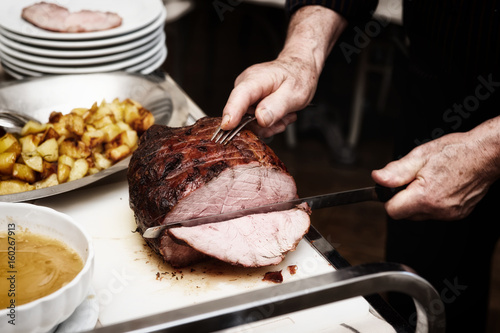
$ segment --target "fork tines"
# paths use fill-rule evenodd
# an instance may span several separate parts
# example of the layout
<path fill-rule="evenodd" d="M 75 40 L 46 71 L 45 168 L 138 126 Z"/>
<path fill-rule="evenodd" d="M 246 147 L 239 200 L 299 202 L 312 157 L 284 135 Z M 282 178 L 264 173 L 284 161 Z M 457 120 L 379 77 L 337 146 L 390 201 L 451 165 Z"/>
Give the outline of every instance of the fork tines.
<path fill-rule="evenodd" d="M 211 139 L 211 141 L 225 145 L 236 135 L 250 122 L 256 119 L 255 116 L 251 115 L 246 115 L 242 120 L 238 126 L 234 129 L 227 131 L 221 130 L 221 129 L 220 125 L 216 130 Z"/>

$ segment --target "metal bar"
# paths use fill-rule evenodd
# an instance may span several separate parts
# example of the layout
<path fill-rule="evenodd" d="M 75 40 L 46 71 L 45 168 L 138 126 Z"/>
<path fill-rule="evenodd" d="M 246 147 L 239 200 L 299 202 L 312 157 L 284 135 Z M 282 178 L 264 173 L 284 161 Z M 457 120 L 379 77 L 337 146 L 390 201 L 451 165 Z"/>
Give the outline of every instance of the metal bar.
<path fill-rule="evenodd" d="M 417 311 L 416 333 L 437 333 L 444 332 L 445 326 L 444 307 L 438 293 L 429 283 L 403 265 L 388 263 L 374 263 L 347 268 L 305 279 L 199 304 L 143 318 L 96 329 L 95 333 L 118 332 L 210 332 L 251 323 L 257 321 L 354 297 L 390 291 L 405 293 L 413 298 Z"/>
<path fill-rule="evenodd" d="M 364 296 L 374 311 L 385 320 L 399 333 L 407 333 L 415 331 L 402 316 L 396 311 L 378 294 L 373 294 Z M 345 258 L 341 256 L 339 252 L 311 225 L 309 230 L 305 237 L 306 239 L 317 252 L 325 258 L 331 265 L 337 269 L 341 269 L 351 267 L 351 265 Z"/>

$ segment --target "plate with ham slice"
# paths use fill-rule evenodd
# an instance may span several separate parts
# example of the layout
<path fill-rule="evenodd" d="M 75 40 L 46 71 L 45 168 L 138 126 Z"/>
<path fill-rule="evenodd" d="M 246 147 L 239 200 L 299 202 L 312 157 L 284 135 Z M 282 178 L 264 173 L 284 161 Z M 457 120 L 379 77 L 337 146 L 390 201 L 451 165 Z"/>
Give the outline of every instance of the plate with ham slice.
<path fill-rule="evenodd" d="M 56 40 L 89 40 L 107 38 L 132 33 L 150 24 L 160 16 L 164 7 L 161 0 L 78 0 L 53 2 L 52 0 L 41 1 L 33 0 L 18 0 L 14 1 L 0 1 L 0 27 L 20 35 L 41 39 Z"/>

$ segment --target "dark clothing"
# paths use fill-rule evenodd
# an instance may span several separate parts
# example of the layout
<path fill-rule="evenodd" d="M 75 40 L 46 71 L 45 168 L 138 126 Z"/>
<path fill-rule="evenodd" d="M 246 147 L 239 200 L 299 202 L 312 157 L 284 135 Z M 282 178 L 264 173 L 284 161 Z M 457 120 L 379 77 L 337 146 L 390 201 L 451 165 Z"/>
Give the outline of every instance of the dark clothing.
<path fill-rule="evenodd" d="M 497 241 L 500 236 L 500 213 L 498 207 L 500 200 L 500 184 L 498 180 L 490 189 L 488 193 L 467 218 L 459 221 L 414 221 L 389 219 L 387 229 L 386 261 L 406 264 L 432 284 L 440 295 L 445 306 L 447 321 L 447 332 L 485 332 L 487 319 L 488 299 L 491 271 L 491 261 Z M 489 99 L 481 101 L 480 105 L 468 118 L 458 117 L 461 122 L 446 122 L 442 117 L 445 112 L 452 109 L 452 90 L 435 78 L 431 78 L 412 66 L 407 76 L 407 86 L 403 110 L 405 117 L 400 117 L 397 129 L 394 159 L 399 158 L 418 145 L 454 130 L 463 131 L 469 130 L 484 119 L 500 115 L 500 94 L 491 94 Z M 413 303 L 399 295 L 390 295 L 391 305 L 414 326 L 415 314 Z M 465 97 L 461 96 L 456 98 L 456 103 L 462 103 Z M 481 81 L 476 80 L 476 85 L 482 85 Z"/>
<path fill-rule="evenodd" d="M 500 56 L 500 0 L 403 0 L 403 22 L 409 41 L 409 63 L 405 101 L 396 131 L 395 159 L 402 157 L 418 145 L 452 132 L 466 132 L 487 120 L 500 115 Z M 387 261 L 406 264 L 431 283 L 440 294 L 445 305 L 447 321 L 447 332 L 484 332 L 486 327 L 491 260 L 500 232 L 500 184 L 498 180 L 468 218 L 460 221 L 388 221 L 387 242 Z M 325 4 L 347 18 L 351 25 L 357 17 L 365 18 L 377 1 L 342 0 L 321 2 L 317 1 L 298 1 L 288 0 L 288 8 L 293 11 L 306 4 Z M 407 298 L 390 296 L 393 306 L 414 325 L 414 308 Z"/>
<path fill-rule="evenodd" d="M 500 0 L 404 0 L 403 19 L 405 29 L 410 42 L 410 51 L 411 61 L 421 67 L 445 81 L 452 82 L 454 86 L 466 90 L 475 87 L 474 83 L 479 75 L 486 76 L 494 72 L 498 76 L 500 65 Z M 496 75 L 495 81 L 500 81 Z"/>
<path fill-rule="evenodd" d="M 378 0 L 326 0 L 322 1 L 314 0 L 287 0 L 286 5 L 287 11 L 291 14 L 299 8 L 305 5 L 320 5 L 332 9 L 343 16 L 349 21 L 362 21 L 370 18 L 374 11 L 378 3 Z"/>

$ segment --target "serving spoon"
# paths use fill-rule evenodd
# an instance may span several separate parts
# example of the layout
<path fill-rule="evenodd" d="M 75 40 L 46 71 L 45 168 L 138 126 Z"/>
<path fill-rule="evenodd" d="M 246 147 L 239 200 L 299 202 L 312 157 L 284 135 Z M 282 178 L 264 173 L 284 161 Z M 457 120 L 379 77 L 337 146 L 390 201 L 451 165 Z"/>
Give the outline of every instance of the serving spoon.
<path fill-rule="evenodd" d="M 0 108 L 0 135 L 3 131 L 7 132 L 20 133 L 22 129 L 27 122 L 31 120 L 31 121 L 40 122 L 33 117 L 26 114 L 7 109 L 3 108 Z"/>

